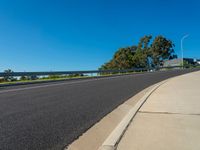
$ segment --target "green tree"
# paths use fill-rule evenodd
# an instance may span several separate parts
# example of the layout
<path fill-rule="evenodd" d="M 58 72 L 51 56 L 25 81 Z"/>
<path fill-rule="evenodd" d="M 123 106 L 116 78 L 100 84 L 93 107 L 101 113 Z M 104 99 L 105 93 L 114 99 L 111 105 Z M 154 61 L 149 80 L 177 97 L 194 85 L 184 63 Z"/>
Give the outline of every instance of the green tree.
<path fill-rule="evenodd" d="M 22 80 L 28 80 L 28 77 L 24 76 L 21 76 L 20 79 L 20 80 L 24 81 Z"/>
<path fill-rule="evenodd" d="M 11 76 L 10 75 L 13 71 L 10 69 L 6 69 L 8 70 L 4 70 L 4 73 L 7 75 L 4 76 L 4 80 L 7 81 L 12 81 L 14 78 Z"/>
<path fill-rule="evenodd" d="M 114 61 L 113 63 L 115 64 L 113 64 L 116 68 L 121 69 L 127 69 L 132 68 L 133 64 L 133 57 L 134 55 L 130 47 L 126 47 L 128 48 L 121 48 L 115 53 L 114 57 Z"/>
<path fill-rule="evenodd" d="M 133 58 L 133 61 L 134 67 L 139 68 L 145 68 L 149 66 L 148 63 L 148 57 L 150 57 L 150 52 L 149 52 L 151 48 L 150 46 L 150 42 L 152 38 L 152 37 L 150 34 L 149 36 L 145 36 L 142 38 L 141 38 L 136 50 L 136 52 Z"/>
<path fill-rule="evenodd" d="M 135 54 L 137 46 L 136 48 L 136 46 L 132 46 L 132 47 L 121 48 L 114 54 L 113 59 L 112 59 L 108 62 L 101 66 L 100 70 L 117 69 L 128 69 L 132 68 L 134 64 L 133 59 L 134 54 Z"/>
<path fill-rule="evenodd" d="M 174 54 L 174 46 L 175 46 L 171 40 L 169 40 L 162 36 L 157 36 L 154 40 L 151 46 L 150 53 L 150 55 L 153 61 L 153 64 L 155 67 L 162 66 L 163 61 L 166 60 L 176 58 L 178 57 Z"/>
<path fill-rule="evenodd" d="M 125 69 L 136 68 L 140 68 L 157 67 L 162 66 L 164 60 L 176 58 L 178 57 L 174 54 L 174 45 L 172 41 L 167 39 L 166 38 L 162 36 L 157 36 L 152 42 L 152 37 L 153 36 L 149 35 L 141 38 L 137 46 L 133 46 L 122 48 L 119 49 L 114 55 L 112 59 L 108 62 L 101 66 L 100 70 L 117 69 Z"/>

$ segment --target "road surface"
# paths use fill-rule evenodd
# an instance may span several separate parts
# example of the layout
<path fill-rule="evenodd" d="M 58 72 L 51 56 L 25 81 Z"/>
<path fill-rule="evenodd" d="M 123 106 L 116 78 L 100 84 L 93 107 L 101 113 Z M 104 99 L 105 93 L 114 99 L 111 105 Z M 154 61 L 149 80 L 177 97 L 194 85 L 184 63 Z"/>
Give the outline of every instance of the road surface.
<path fill-rule="evenodd" d="M 87 79 L 70 81 L 66 81 L 51 83 L 15 86 L 0 88 L 0 150 L 60 150 L 73 141 L 103 117 L 125 101 L 147 87 L 158 82 L 168 78 L 193 71 L 195 70 L 172 70 L 170 71 L 166 71 L 140 74 L 119 76 L 94 79 Z"/>

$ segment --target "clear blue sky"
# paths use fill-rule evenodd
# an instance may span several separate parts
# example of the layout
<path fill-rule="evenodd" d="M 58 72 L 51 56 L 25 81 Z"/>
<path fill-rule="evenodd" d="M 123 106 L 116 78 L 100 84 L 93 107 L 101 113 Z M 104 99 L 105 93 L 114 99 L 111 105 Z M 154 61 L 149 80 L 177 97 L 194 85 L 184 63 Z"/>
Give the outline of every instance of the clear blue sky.
<path fill-rule="evenodd" d="M 77 70 L 96 69 L 102 64 L 110 59 L 118 48 L 135 44 L 137 44 L 140 37 L 151 34 L 154 36 L 161 34 L 174 41 L 176 53 L 180 56 L 180 40 L 183 35 L 187 33 L 191 35 L 184 41 L 185 57 L 193 57 L 200 58 L 200 1 L 198 0 L 0 0 L 0 71 L 10 68 L 16 71 L 33 71 L 68 70 Z"/>

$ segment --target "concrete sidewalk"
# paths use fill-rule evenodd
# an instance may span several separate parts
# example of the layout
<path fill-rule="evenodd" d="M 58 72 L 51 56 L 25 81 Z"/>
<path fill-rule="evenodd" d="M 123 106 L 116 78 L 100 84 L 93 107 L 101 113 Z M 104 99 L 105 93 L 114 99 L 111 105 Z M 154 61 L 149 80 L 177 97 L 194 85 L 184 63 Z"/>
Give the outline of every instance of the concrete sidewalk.
<path fill-rule="evenodd" d="M 200 150 L 200 71 L 184 75 L 170 79 L 169 81 L 162 85 L 147 99 L 146 103 L 142 106 L 137 114 L 131 123 L 118 145 L 117 150 Z"/>

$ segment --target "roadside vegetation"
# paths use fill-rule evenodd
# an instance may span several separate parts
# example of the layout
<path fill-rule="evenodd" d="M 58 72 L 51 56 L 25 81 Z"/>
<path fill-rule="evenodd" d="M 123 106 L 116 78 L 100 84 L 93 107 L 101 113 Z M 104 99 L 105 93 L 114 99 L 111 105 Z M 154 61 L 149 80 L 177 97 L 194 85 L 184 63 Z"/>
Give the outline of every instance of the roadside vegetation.
<path fill-rule="evenodd" d="M 177 55 L 176 55 L 174 50 L 175 44 L 170 40 L 163 36 L 159 35 L 154 38 L 150 35 L 145 35 L 147 36 L 142 37 L 137 45 L 127 46 L 129 47 L 120 48 L 116 51 L 112 59 L 104 64 L 98 69 L 101 70 L 119 70 L 119 72 L 111 73 L 107 72 L 105 73 L 95 74 L 98 76 L 102 76 L 107 75 L 105 76 L 116 74 L 127 74 L 134 73 L 132 72 L 134 71 L 126 72 L 120 72 L 120 70 L 127 69 L 139 69 L 143 68 L 145 72 L 146 71 L 150 71 L 155 70 L 158 68 L 163 67 L 164 63 L 164 61 L 173 59 L 177 58 Z M 42 81 L 57 80 L 61 80 L 75 78 L 85 78 L 90 77 L 93 75 L 81 74 L 57 75 L 39 76 L 22 76 L 17 78 L 15 77 L 9 76 L 13 71 L 10 69 L 8 69 L 3 72 L 7 74 L 9 74 L 6 76 L 0 78 L 0 84 L 9 84 L 21 82 L 37 82 Z M 193 68 L 194 64 L 189 63 L 188 61 L 184 61 L 183 67 L 188 68 Z M 138 71 L 133 72 L 135 73 Z"/>
<path fill-rule="evenodd" d="M 84 78 L 90 78 L 96 76 L 112 76 L 114 74 L 124 75 L 126 74 L 139 73 L 137 72 L 129 71 L 131 72 L 123 72 L 111 73 L 101 74 L 97 74 L 93 76 L 93 75 L 74 74 L 68 75 L 51 75 L 42 77 L 36 76 L 22 76 L 18 78 L 11 77 L 10 76 L 8 80 L 8 77 L 4 78 L 5 77 L 1 78 L 0 79 L 0 85 L 7 84 L 24 83 L 33 82 L 50 81 L 55 81 L 71 79 Z"/>
<path fill-rule="evenodd" d="M 61 80 L 75 78 L 83 78 L 88 77 L 87 75 L 79 74 L 62 75 L 56 75 L 40 76 L 22 76 L 17 78 L 15 77 L 9 76 L 9 72 L 10 73 L 14 72 L 10 69 L 8 69 L 3 72 L 8 74 L 8 75 L 4 77 L 0 78 L 0 84 L 9 84 L 23 82 L 34 82 L 32 81 L 37 82 L 43 81 L 56 80 Z"/>
<path fill-rule="evenodd" d="M 104 64 L 99 68 L 100 70 L 117 69 L 123 69 L 142 68 L 151 68 L 162 67 L 165 60 L 169 60 L 172 59 L 177 58 L 177 56 L 174 51 L 175 46 L 173 42 L 163 36 L 158 36 L 153 39 L 152 35 L 148 35 L 143 37 L 142 37 L 137 45 L 127 46 L 129 47 L 120 48 L 116 51 L 112 59 L 108 62 Z"/>

